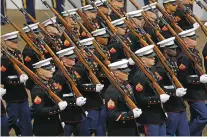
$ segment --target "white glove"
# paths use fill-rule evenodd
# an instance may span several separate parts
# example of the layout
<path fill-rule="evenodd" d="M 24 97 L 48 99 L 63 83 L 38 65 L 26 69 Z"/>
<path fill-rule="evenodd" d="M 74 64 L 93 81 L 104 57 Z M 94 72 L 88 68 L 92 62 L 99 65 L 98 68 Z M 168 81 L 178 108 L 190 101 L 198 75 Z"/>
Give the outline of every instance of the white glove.
<path fill-rule="evenodd" d="M 79 106 L 83 106 L 86 102 L 86 98 L 82 97 L 78 97 L 76 100 L 76 105 Z"/>
<path fill-rule="evenodd" d="M 193 27 L 197 29 L 201 26 L 199 25 L 197 22 L 193 24 Z"/>
<path fill-rule="evenodd" d="M 204 25 L 207 26 L 207 22 L 205 22 Z"/>
<path fill-rule="evenodd" d="M 185 95 L 187 90 L 186 88 L 177 88 L 176 91 L 176 95 L 177 97 L 181 97 Z"/>
<path fill-rule="evenodd" d="M 55 72 L 56 68 L 55 66 L 50 70 L 53 72 Z"/>
<path fill-rule="evenodd" d="M 136 108 L 132 110 L 133 112 L 134 118 L 135 118 L 139 117 L 142 113 L 142 110 L 138 108 Z"/>
<path fill-rule="evenodd" d="M 64 128 L 65 127 L 65 123 L 63 122 L 61 122 L 62 127 Z"/>
<path fill-rule="evenodd" d="M 166 94 L 161 94 L 160 97 L 161 102 L 164 103 L 168 101 L 170 97 L 170 95 Z"/>
<path fill-rule="evenodd" d="M 6 94 L 6 89 L 2 88 L 0 88 L 1 96 L 1 97 Z"/>
<path fill-rule="evenodd" d="M 66 101 L 62 101 L 58 103 L 58 105 L 61 111 L 65 109 L 67 106 L 68 105 Z"/>
<path fill-rule="evenodd" d="M 20 77 L 20 83 L 24 83 L 28 80 L 28 76 L 26 74 L 22 74 Z"/>
<path fill-rule="evenodd" d="M 86 110 L 85 112 L 86 118 L 88 116 L 88 112 Z"/>
<path fill-rule="evenodd" d="M 135 63 L 130 57 L 129 59 L 128 62 L 129 60 L 129 65 L 135 65 Z"/>
<path fill-rule="evenodd" d="M 96 84 L 96 92 L 100 92 L 104 87 L 104 85 L 102 84 Z"/>
<path fill-rule="evenodd" d="M 206 82 L 207 84 L 207 74 L 204 74 L 200 76 L 200 82 L 205 84 Z"/>

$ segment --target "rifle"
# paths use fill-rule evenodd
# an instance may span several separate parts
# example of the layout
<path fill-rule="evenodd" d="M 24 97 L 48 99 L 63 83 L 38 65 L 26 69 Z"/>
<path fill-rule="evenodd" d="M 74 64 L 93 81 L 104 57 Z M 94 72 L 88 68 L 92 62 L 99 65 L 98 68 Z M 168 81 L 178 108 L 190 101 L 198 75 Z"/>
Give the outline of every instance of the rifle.
<path fill-rule="evenodd" d="M 195 0 L 197 4 L 202 8 L 200 9 L 204 9 L 207 13 L 207 7 L 205 7 L 205 5 L 199 0 L 200 1 L 196 0 Z"/>
<path fill-rule="evenodd" d="M 84 14 L 75 4 L 72 0 L 68 0 L 68 1 L 74 8 L 78 8 L 77 12 L 79 15 L 90 29 L 93 31 L 96 30 L 96 26 L 93 22 L 89 21 L 89 18 L 88 20 L 85 14 L 84 16 Z"/>
<path fill-rule="evenodd" d="M 63 35 L 69 43 L 73 44 L 71 45 L 75 47 L 74 51 L 76 55 L 77 55 L 79 60 L 84 66 L 88 71 L 90 79 L 91 79 L 94 84 L 100 84 L 100 82 L 93 72 L 91 68 L 93 68 L 92 63 L 90 63 L 87 61 L 86 60 L 81 53 L 78 48 L 75 44 L 67 34 L 66 32 L 61 29 L 58 25 L 55 26 L 64 33 L 63 34 Z M 71 34 L 72 38 L 74 35 Z M 78 39 L 76 43 L 78 44 Z M 61 17 L 60 20 L 62 23 Z M 49 15 L 47 14 L 49 17 L 51 19 Z M 53 21 L 51 20 L 53 23 L 55 25 Z M 70 32 L 72 32 L 71 30 Z"/>
<path fill-rule="evenodd" d="M 45 29 L 44 26 L 42 26 L 39 22 L 38 26 L 41 31 L 41 32 L 45 37 L 45 38 L 49 40 L 50 44 L 51 42 L 53 46 L 54 45 L 56 49 L 56 50 L 60 50 L 58 45 L 56 44 L 52 38 Z M 18 9 L 20 12 L 21 12 L 30 19 L 33 23 L 37 23 L 37 21 L 28 13 L 22 8 L 19 8 L 17 4 L 12 0 L 10 0 Z"/>
<path fill-rule="evenodd" d="M 84 47 L 86 52 L 92 56 L 93 58 L 98 64 L 102 70 L 106 75 L 106 76 L 110 81 L 113 86 L 120 92 L 127 104 L 132 111 L 134 108 L 138 108 L 137 107 L 127 94 L 125 93 L 125 89 L 122 88 L 119 82 L 112 73 L 112 72 L 108 70 L 108 68 L 102 63 L 103 62 L 99 60 L 87 47 Z"/>
<path fill-rule="evenodd" d="M 13 55 L 8 52 L 7 49 L 3 48 L 2 51 L 8 58 L 10 62 L 11 62 L 16 66 L 19 68 L 23 69 L 32 80 L 38 85 L 44 89 L 49 96 L 55 103 L 60 103 L 58 102 L 62 101 L 51 89 L 46 86 L 48 85 L 43 84 L 42 80 L 33 72 L 28 68 L 21 62 L 17 59 L 14 57 L 13 56 Z"/>
<path fill-rule="evenodd" d="M 108 29 L 102 22 L 102 27 L 103 25 L 105 29 L 106 28 L 106 29 L 112 37 L 116 38 L 116 40 L 120 42 L 120 43 L 123 47 L 123 48 L 130 56 L 135 62 L 136 64 L 140 69 L 147 77 L 151 82 L 153 86 L 156 90 L 158 93 L 159 94 L 163 94 L 165 93 L 162 88 L 161 88 L 153 77 L 150 73 L 144 66 L 141 61 L 130 49 L 123 41 L 116 32 L 113 25 L 112 25 L 110 21 L 107 21 L 108 20 L 105 16 L 104 18 L 105 15 L 103 14 L 99 14 L 102 15 L 101 17 L 103 16 L 105 23 L 108 25 Z M 90 3 L 94 6 L 95 4 L 92 2 Z M 104 19 L 106 19 L 106 21 L 105 21 Z M 110 29 L 111 31 L 108 30 Z M 99 12 L 101 12 L 100 10 Z"/>
<path fill-rule="evenodd" d="M 163 7 L 161 7 L 157 2 L 156 7 L 163 15 L 165 17 L 170 21 L 174 29 L 179 33 L 183 31 L 183 30 L 178 26 L 173 18 L 173 16 L 169 15 L 165 10 Z M 153 1 L 154 1 L 155 0 L 153 0 Z"/>
<path fill-rule="evenodd" d="M 1 16 L 4 20 L 18 31 L 19 31 L 20 35 L 22 38 L 28 45 L 31 49 L 33 49 L 38 56 L 40 60 L 44 59 L 44 55 L 37 49 L 39 48 L 36 48 L 36 46 L 30 39 L 24 31 L 18 28 L 16 24 L 15 24 L 10 21 L 9 20 L 9 19 L 1 14 Z"/>
<path fill-rule="evenodd" d="M 182 85 L 177 78 L 174 73 L 171 69 L 168 64 L 169 64 L 168 62 L 161 52 L 157 46 L 152 40 L 149 35 L 150 34 L 148 34 L 145 32 L 144 35 L 149 42 L 154 45 L 154 50 L 158 57 L 158 58 L 164 67 L 167 72 L 171 75 L 173 83 L 174 83 L 177 88 L 179 88 L 183 87 Z M 144 39 L 132 28 L 130 23 L 125 19 L 124 21 L 127 26 L 132 33 L 138 38 L 142 46 L 148 46 L 148 45 Z M 117 12 L 115 8 L 114 9 L 112 4 L 111 7 L 110 7 L 113 12 L 117 14 L 121 19 L 123 16 Z M 142 29 L 141 32 L 144 32 L 144 31 L 141 27 L 140 29 Z M 111 4 L 110 1 L 109 4 Z"/>
<path fill-rule="evenodd" d="M 44 42 L 44 46 L 45 48 L 49 53 L 53 59 L 57 66 L 66 78 L 67 80 L 71 85 L 71 87 L 76 96 L 76 97 L 80 97 L 82 96 L 77 87 L 76 86 L 75 82 L 74 82 L 72 77 L 66 69 L 62 64 L 58 57 L 57 57 L 47 44 L 41 39 L 39 39 L 43 44 Z M 34 35 L 36 35 L 35 33 Z"/>
<path fill-rule="evenodd" d="M 207 29 L 205 25 L 199 20 L 197 16 L 193 14 L 194 13 L 190 10 L 191 9 L 186 7 L 178 0 L 176 0 L 178 4 L 179 8 L 180 6 L 181 8 L 184 12 L 187 18 L 190 16 L 191 18 L 191 16 L 197 21 L 195 22 L 199 22 L 198 23 L 201 27 L 202 30 L 207 37 Z"/>
<path fill-rule="evenodd" d="M 183 50 L 185 54 L 194 65 L 195 69 L 199 72 L 200 75 L 205 74 L 203 70 L 202 69 L 202 68 L 197 62 L 194 58 L 189 52 L 190 52 L 183 41 L 173 29 L 163 18 L 160 18 L 161 20 L 166 26 L 171 33 L 176 39 Z M 130 0 L 135 7 L 139 9 L 139 8 L 136 3 L 132 0 Z"/>

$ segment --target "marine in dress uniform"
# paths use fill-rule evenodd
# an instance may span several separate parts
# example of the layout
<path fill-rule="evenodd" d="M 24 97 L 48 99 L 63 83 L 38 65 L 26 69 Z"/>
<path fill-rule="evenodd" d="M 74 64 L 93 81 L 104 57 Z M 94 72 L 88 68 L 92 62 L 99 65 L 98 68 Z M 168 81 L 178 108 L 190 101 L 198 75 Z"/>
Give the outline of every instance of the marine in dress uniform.
<path fill-rule="evenodd" d="M 8 116 L 9 128 L 15 128 L 19 126 L 21 133 L 22 136 L 32 136 L 32 127 L 30 114 L 28 101 L 28 97 L 27 93 L 25 89 L 24 83 L 27 81 L 28 77 L 26 74 L 18 74 L 16 70 L 14 69 L 13 65 L 8 59 L 6 56 L 2 56 L 1 61 L 1 80 L 2 78 L 1 84 L 3 85 L 7 92 L 4 96 L 3 98 L 6 102 L 7 106 L 6 105 L 6 109 Z M 5 42 L 7 46 L 8 50 L 15 58 L 22 62 L 22 56 L 21 52 L 17 49 L 18 41 L 18 31 L 15 31 L 1 36 L 2 38 Z"/>
<path fill-rule="evenodd" d="M 112 4 L 114 8 L 120 12 L 124 12 L 127 10 L 124 10 L 124 6 L 125 6 L 124 0 L 111 0 L 111 4 Z M 116 20 L 120 18 L 117 14 L 112 11 L 111 11 L 110 15 L 111 21 L 112 21 Z"/>
<path fill-rule="evenodd" d="M 26 12 L 30 14 L 34 19 L 36 19 L 35 6 L 35 0 L 22 0 L 23 6 Z M 33 24 L 33 22 L 26 16 L 25 15 L 26 21 L 26 23 L 29 24 Z"/>
<path fill-rule="evenodd" d="M 74 137 L 75 136 L 90 136 L 89 129 L 86 122 L 88 122 L 83 114 L 84 112 L 80 109 L 82 109 L 81 106 L 83 106 L 86 102 L 87 101 L 86 98 L 82 97 L 75 97 L 74 93 L 71 88 L 71 85 L 68 84 L 66 79 L 59 69 L 55 74 L 54 77 L 55 81 L 61 89 L 60 95 L 59 95 L 62 99 L 67 101 L 68 105 L 65 110 L 60 113 L 60 117 L 62 124 L 64 127 L 64 136 L 71 136 L 73 132 Z M 57 53 L 63 63 L 63 64 L 68 70 L 75 66 L 75 60 L 76 56 L 74 53 L 74 47 L 70 47 L 68 48 L 67 48 L 58 52 Z M 74 74 L 73 77 L 76 77 Z"/>
<path fill-rule="evenodd" d="M 81 7 L 81 8 L 84 14 L 88 20 L 90 24 L 91 23 L 95 28 L 99 28 L 100 27 L 97 21 L 96 22 L 97 15 L 97 11 L 94 7 L 90 5 L 85 5 L 87 6 Z M 83 24 L 88 30 L 89 32 L 93 31 L 86 25 L 88 24 L 84 23 Z M 83 35 L 85 34 L 82 34 L 83 33 L 86 33 L 81 31 L 81 34 L 81 35 L 83 38 L 87 37 Z"/>
<path fill-rule="evenodd" d="M 204 60 L 204 64 L 206 72 L 207 72 L 207 43 L 206 43 L 203 49 L 203 52 L 202 52 Z"/>
<path fill-rule="evenodd" d="M 168 94 L 164 94 L 158 95 L 158 94 L 152 86 L 151 88 L 151 84 L 142 71 L 138 69 L 136 72 L 133 72 L 132 85 L 134 93 L 135 98 L 139 108 L 142 109 L 142 114 L 137 120 L 138 123 L 145 126 L 144 127 L 145 135 L 150 136 L 165 136 L 166 134 L 166 126 L 165 121 L 167 118 L 167 116 L 162 106 L 162 104 L 168 101 L 170 97 Z M 137 50 L 135 53 L 140 59 L 143 63 L 146 68 L 150 71 L 150 70 L 155 63 L 155 54 L 153 50 L 154 45 L 150 45 Z M 151 73 L 156 79 L 155 79 L 159 84 L 160 80 L 160 79 L 156 78 L 156 76 L 152 74 L 152 71 Z M 135 64 L 130 58 L 130 65 Z"/>
<path fill-rule="evenodd" d="M 47 43 L 47 45 L 51 48 L 54 53 L 55 53 L 60 50 L 63 49 L 64 45 L 63 47 L 63 44 L 61 37 L 61 34 L 58 29 L 53 25 L 56 24 L 56 17 L 52 17 L 52 18 L 45 21 L 41 23 L 45 28 L 46 32 L 48 32 L 48 33 L 52 38 L 52 39 L 57 45 L 57 47 L 51 43 L 45 38 L 44 39 L 45 43 Z M 45 54 L 45 58 L 49 58 L 50 57 L 49 53 L 47 54 Z"/>
<path fill-rule="evenodd" d="M 161 83 L 160 84 L 167 94 L 171 96 L 169 100 L 165 103 L 163 104 L 164 108 L 168 115 L 168 119 L 166 123 L 167 129 L 167 135 L 171 136 L 175 135 L 180 136 L 190 136 L 190 132 L 188 122 L 185 104 L 184 105 L 184 100 L 181 98 L 186 94 L 186 90 L 188 89 L 182 88 L 177 88 L 173 85 L 172 81 L 167 75 L 166 71 L 161 67 L 157 66 L 155 70 L 159 73 L 158 77 L 160 77 L 161 81 Z M 177 65 L 176 55 L 176 49 L 178 46 L 174 44 L 175 37 L 170 37 L 172 38 L 166 39 L 156 44 L 160 47 L 163 54 L 169 63 L 171 67 L 171 68 L 175 74 L 176 75 L 179 69 Z"/>
<path fill-rule="evenodd" d="M 194 25 L 190 23 L 190 22 L 185 15 L 185 14 L 177 5 L 176 0 L 164 0 L 163 3 L 164 6 L 166 11 L 167 11 L 167 13 L 173 16 L 177 24 L 181 29 L 185 30 L 193 28 L 195 26 L 196 28 L 197 23 L 194 24 Z"/>
<path fill-rule="evenodd" d="M 101 95 L 101 92 L 104 87 L 104 85 L 102 84 L 95 84 L 91 83 L 89 88 L 83 88 L 85 89 L 81 91 L 83 96 L 87 98 L 87 102 L 86 103 L 83 107 L 88 113 L 87 119 L 89 124 L 89 129 L 91 134 L 94 133 L 98 136 L 105 136 L 106 134 L 105 119 L 105 115 L 104 111 L 105 111 L 104 105 L 103 98 Z M 93 44 L 94 37 L 85 39 L 79 41 L 82 47 L 83 46 L 89 48 L 90 51 L 93 52 L 95 51 L 95 47 L 91 44 Z M 93 64 L 95 63 L 91 56 L 87 56 L 89 55 L 84 55 L 88 62 L 92 62 L 93 63 L 92 67 L 93 73 L 94 71 L 97 76 L 96 72 L 97 74 L 98 70 L 99 72 L 97 64 Z M 86 78 L 88 74 L 85 69 L 85 72 L 79 73 L 81 77 L 86 76 Z M 80 71 L 80 69 L 81 65 L 77 63 L 76 68 L 78 71 L 78 67 Z M 86 84 L 83 85 L 86 86 Z M 83 74 L 86 73 L 85 75 Z M 85 81 L 87 81 L 86 79 Z M 88 83 L 90 83 L 89 81 Z"/>
<path fill-rule="evenodd" d="M 119 42 L 114 38 L 112 38 L 107 46 L 108 46 L 109 51 L 111 59 L 110 57 L 111 64 L 112 63 L 118 60 L 126 58 L 126 55 L 120 42 Z M 122 19 L 115 20 L 111 22 L 112 25 L 116 27 L 117 31 L 117 32 L 122 39 L 126 39 L 125 38 L 124 36 L 125 36 L 127 32 L 126 25 L 124 23 L 124 19 L 126 18 L 120 18 Z"/>
<path fill-rule="evenodd" d="M 38 85 L 35 85 L 31 91 L 31 94 L 34 111 L 34 113 L 33 134 L 36 136 L 58 136 L 63 135 L 64 131 L 61 124 L 59 117 L 60 112 L 64 110 L 67 106 L 67 102 L 65 101 L 61 101 L 57 104 L 53 101 L 51 97 Z M 43 60 L 33 64 L 36 73 L 42 82 L 50 88 L 56 94 L 57 94 L 61 91 L 57 84 L 52 79 L 53 75 L 53 71 L 51 70 L 53 67 L 50 62 L 53 58 L 49 58 L 44 60 Z"/>
<path fill-rule="evenodd" d="M 1 136 L 9 136 L 8 121 L 7 115 L 6 114 L 6 110 L 2 101 L 1 99 Z M 6 95 L 6 89 L 5 89 L 1 87 L 0 90 L 1 98 L 2 100 L 2 97 L 5 93 Z"/>
<path fill-rule="evenodd" d="M 40 60 L 38 56 L 33 50 L 33 49 L 28 46 L 28 44 L 26 44 L 24 48 L 22 53 L 24 61 L 24 65 L 27 66 L 30 70 L 34 71 L 33 66 L 32 68 L 32 64 L 36 63 L 36 62 L 40 61 Z M 40 23 L 36 23 L 34 24 L 30 24 L 29 27 L 27 26 L 23 28 L 22 28 L 27 35 L 30 39 L 44 55 L 44 52 L 47 52 L 46 49 L 44 49 L 43 45 L 40 43 L 32 33 L 34 32 L 37 35 L 41 34 L 40 33 L 40 31 L 37 25 Z M 33 80 L 32 79 L 28 79 L 26 83 L 26 88 L 29 90 L 31 90 L 34 84 Z M 33 32 L 30 31 L 32 30 Z M 42 50 L 43 49 L 45 50 Z"/>
<path fill-rule="evenodd" d="M 107 122 L 108 136 L 137 136 L 139 135 L 138 128 L 136 124 L 136 120 L 135 119 L 139 117 L 142 113 L 142 110 L 138 108 L 131 110 L 124 99 L 123 95 L 112 85 L 110 85 L 107 90 L 105 94 L 106 105 L 107 117 Z M 128 61 L 127 59 L 123 59 L 123 60 L 112 63 L 107 66 L 111 69 L 114 76 L 120 85 L 120 86 L 124 88 L 126 93 L 133 101 L 134 102 L 133 90 L 131 86 L 128 82 L 128 74 L 127 74 L 130 70 L 128 67 Z"/>
<path fill-rule="evenodd" d="M 145 23 L 143 16 L 142 18 L 142 13 L 140 13 L 144 10 L 134 10 L 136 11 L 132 11 L 127 13 L 126 14 L 130 21 L 131 19 L 130 23 L 134 29 L 136 29 L 143 28 Z M 141 48 L 143 46 L 141 46 L 138 38 L 130 31 L 129 33 L 129 37 L 131 41 L 132 44 L 131 45 L 130 49 L 134 52 Z"/>
<path fill-rule="evenodd" d="M 181 52 L 178 57 L 178 67 L 179 65 L 178 77 L 180 80 L 183 86 L 187 88 L 187 93 L 184 97 L 184 98 L 188 103 L 190 107 L 191 113 L 191 118 L 189 123 L 190 129 L 190 135 L 195 136 L 201 136 L 203 130 L 206 126 L 207 122 L 207 108 L 205 104 L 205 100 L 207 99 L 207 91 L 204 84 L 207 83 L 207 76 L 206 74 L 200 75 L 192 63 L 186 56 L 183 52 Z M 179 35 L 185 43 L 185 44 L 190 52 L 191 55 L 196 59 L 198 64 L 202 67 L 202 60 L 197 49 L 196 48 L 197 44 L 196 40 L 197 36 L 195 32 L 196 28 L 192 28 L 194 29 L 187 30 L 180 33 L 179 34 Z"/>

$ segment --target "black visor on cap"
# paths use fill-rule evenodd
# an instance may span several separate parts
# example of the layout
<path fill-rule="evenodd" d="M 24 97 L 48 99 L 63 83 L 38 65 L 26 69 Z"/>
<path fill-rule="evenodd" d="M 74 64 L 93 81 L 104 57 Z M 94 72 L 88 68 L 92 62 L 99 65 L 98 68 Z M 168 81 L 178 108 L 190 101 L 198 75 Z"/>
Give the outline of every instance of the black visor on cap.
<path fill-rule="evenodd" d="M 151 58 L 149 57 L 153 57 L 156 56 L 155 52 L 152 52 L 152 53 L 144 55 L 143 56 Z"/>
<path fill-rule="evenodd" d="M 70 55 L 65 55 L 65 57 L 72 59 L 76 58 L 77 57 L 76 54 L 72 54 Z"/>
<path fill-rule="evenodd" d="M 128 67 L 126 68 L 118 68 L 117 70 L 124 72 L 130 72 L 132 70 L 128 68 Z"/>
<path fill-rule="evenodd" d="M 89 10 L 85 10 L 93 13 L 95 13 L 98 11 L 95 9 L 87 9 Z"/>
<path fill-rule="evenodd" d="M 196 40 L 199 36 L 195 34 L 196 35 L 188 36 L 188 38 L 194 39 L 192 40 Z"/>
<path fill-rule="evenodd" d="M 89 49 L 95 49 L 95 45 L 94 47 L 92 44 L 87 46 Z"/>
<path fill-rule="evenodd" d="M 48 65 L 40 67 L 46 70 L 50 70 L 55 66 L 53 66 L 50 64 Z"/>
<path fill-rule="evenodd" d="M 118 25 L 115 27 L 126 28 L 126 24 L 124 23 L 120 25 Z"/>
<path fill-rule="evenodd" d="M 7 39 L 7 41 L 11 41 L 13 43 L 18 43 L 19 40 L 17 36 L 16 38 L 11 39 Z"/>
<path fill-rule="evenodd" d="M 176 49 L 178 46 L 175 44 L 168 46 L 165 47 L 172 49 Z"/>

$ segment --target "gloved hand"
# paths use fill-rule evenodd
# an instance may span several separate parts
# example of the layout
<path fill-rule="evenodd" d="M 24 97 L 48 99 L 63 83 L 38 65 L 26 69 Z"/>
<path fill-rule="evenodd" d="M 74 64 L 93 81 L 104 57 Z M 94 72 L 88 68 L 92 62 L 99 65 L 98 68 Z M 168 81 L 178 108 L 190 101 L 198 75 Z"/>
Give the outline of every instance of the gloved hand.
<path fill-rule="evenodd" d="M 55 72 L 56 68 L 55 66 L 50 70 L 53 72 Z"/>
<path fill-rule="evenodd" d="M 66 101 L 62 101 L 58 103 L 58 105 L 61 111 L 65 109 L 67 106 L 68 105 Z"/>
<path fill-rule="evenodd" d="M 205 84 L 206 82 L 207 84 L 207 74 L 204 74 L 200 76 L 200 82 Z"/>
<path fill-rule="evenodd" d="M 76 105 L 79 106 L 83 106 L 86 102 L 86 98 L 82 97 L 78 97 L 76 100 Z"/>
<path fill-rule="evenodd" d="M 207 22 L 205 22 L 204 25 L 207 26 Z"/>
<path fill-rule="evenodd" d="M 65 123 L 63 122 L 61 122 L 62 127 L 64 128 L 65 127 Z"/>
<path fill-rule="evenodd" d="M 134 63 L 133 59 L 129 58 L 129 65 L 135 65 L 135 61 Z"/>
<path fill-rule="evenodd" d="M 2 88 L 0 88 L 0 90 L 1 94 L 0 92 L 1 96 L 0 96 L 2 99 L 2 96 L 6 94 L 6 89 Z"/>
<path fill-rule="evenodd" d="M 170 95 L 166 94 L 161 94 L 160 97 L 161 102 L 164 103 L 168 101 L 170 97 Z"/>
<path fill-rule="evenodd" d="M 201 26 L 199 25 L 197 22 L 193 24 L 193 27 L 197 29 Z"/>
<path fill-rule="evenodd" d="M 26 74 L 22 74 L 20 77 L 20 83 L 24 83 L 28 80 L 28 76 Z"/>
<path fill-rule="evenodd" d="M 96 92 L 100 92 L 104 87 L 104 85 L 102 84 L 96 84 Z"/>
<path fill-rule="evenodd" d="M 181 97 L 185 95 L 187 90 L 186 88 L 177 88 L 176 91 L 176 96 Z"/>
<path fill-rule="evenodd" d="M 86 110 L 85 112 L 86 118 L 88 116 L 88 112 Z"/>
<path fill-rule="evenodd" d="M 138 108 L 136 108 L 132 110 L 133 112 L 134 118 L 135 118 L 139 117 L 142 113 L 142 110 Z"/>

